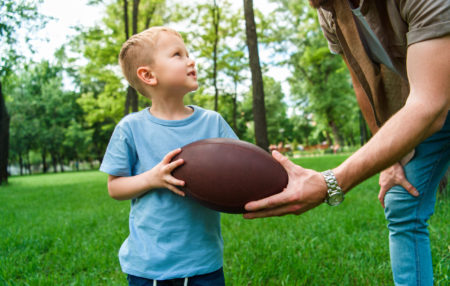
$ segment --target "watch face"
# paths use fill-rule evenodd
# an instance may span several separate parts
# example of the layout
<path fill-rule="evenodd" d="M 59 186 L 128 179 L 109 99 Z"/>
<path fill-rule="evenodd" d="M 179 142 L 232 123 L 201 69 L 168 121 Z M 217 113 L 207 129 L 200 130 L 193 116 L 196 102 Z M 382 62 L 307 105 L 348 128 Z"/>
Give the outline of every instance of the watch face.
<path fill-rule="evenodd" d="M 328 203 L 332 206 L 336 206 L 340 204 L 343 200 L 344 199 L 343 194 L 344 193 L 334 193 L 336 194 L 332 194 L 328 199 Z"/>

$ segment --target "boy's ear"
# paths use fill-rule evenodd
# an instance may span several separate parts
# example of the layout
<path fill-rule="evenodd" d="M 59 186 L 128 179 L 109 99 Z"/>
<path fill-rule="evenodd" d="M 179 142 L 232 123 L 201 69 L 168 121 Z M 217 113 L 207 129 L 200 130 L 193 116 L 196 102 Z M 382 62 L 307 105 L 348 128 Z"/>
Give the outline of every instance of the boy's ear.
<path fill-rule="evenodd" d="M 137 74 L 138 78 L 146 84 L 151 86 L 155 86 L 157 84 L 157 80 L 155 75 L 148 66 L 142 66 L 137 68 Z"/>

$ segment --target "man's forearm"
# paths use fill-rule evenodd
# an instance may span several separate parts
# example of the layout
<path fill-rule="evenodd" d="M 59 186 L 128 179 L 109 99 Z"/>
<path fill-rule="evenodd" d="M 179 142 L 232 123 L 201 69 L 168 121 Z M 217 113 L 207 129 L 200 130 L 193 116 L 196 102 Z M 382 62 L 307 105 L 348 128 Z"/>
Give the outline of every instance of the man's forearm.
<path fill-rule="evenodd" d="M 444 123 L 448 110 L 447 102 L 423 102 L 411 99 L 407 101 L 406 105 L 389 120 L 386 123 L 372 138 L 369 142 L 334 170 L 336 176 L 339 184 L 345 192 L 347 191 L 366 179 L 394 164 L 407 154 L 416 146 L 425 139 L 440 129 Z"/>

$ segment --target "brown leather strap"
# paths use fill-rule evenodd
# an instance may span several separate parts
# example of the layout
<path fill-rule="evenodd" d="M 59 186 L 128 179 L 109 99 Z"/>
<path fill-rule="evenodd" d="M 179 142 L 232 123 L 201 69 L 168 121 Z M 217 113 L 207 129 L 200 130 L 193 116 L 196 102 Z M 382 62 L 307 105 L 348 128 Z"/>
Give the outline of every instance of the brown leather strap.
<path fill-rule="evenodd" d="M 336 22 L 336 33 L 345 57 L 352 68 L 363 89 L 366 94 L 374 115 L 373 119 L 378 127 L 382 126 L 382 121 L 377 113 L 378 107 L 376 97 L 383 97 L 383 88 L 380 69 L 369 57 L 367 54 L 358 32 L 351 9 L 347 0 L 334 0 L 334 10 Z M 366 118 L 366 120 L 371 120 L 370 118 Z"/>

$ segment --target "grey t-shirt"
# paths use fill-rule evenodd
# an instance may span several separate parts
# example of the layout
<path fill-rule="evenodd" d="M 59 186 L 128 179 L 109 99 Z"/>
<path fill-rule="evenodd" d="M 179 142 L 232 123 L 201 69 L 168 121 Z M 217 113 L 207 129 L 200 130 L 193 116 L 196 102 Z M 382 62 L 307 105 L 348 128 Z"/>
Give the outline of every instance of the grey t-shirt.
<path fill-rule="evenodd" d="M 415 43 L 441 37 L 450 34 L 450 0 L 385 0 L 389 19 L 394 30 L 389 41 L 389 51 L 392 51 L 394 57 L 405 57 L 406 53 L 407 47 Z M 330 50 L 334 53 L 339 54 L 343 54 L 336 35 L 335 24 L 332 13 L 324 9 L 318 9 L 319 21 L 324 34 L 328 41 Z M 383 32 L 379 24 L 379 16 L 377 10 L 373 9 L 374 5 L 372 1 L 366 0 L 361 0 L 360 7 L 360 11 L 370 27 L 375 34 L 382 34 L 386 36 Z"/>

